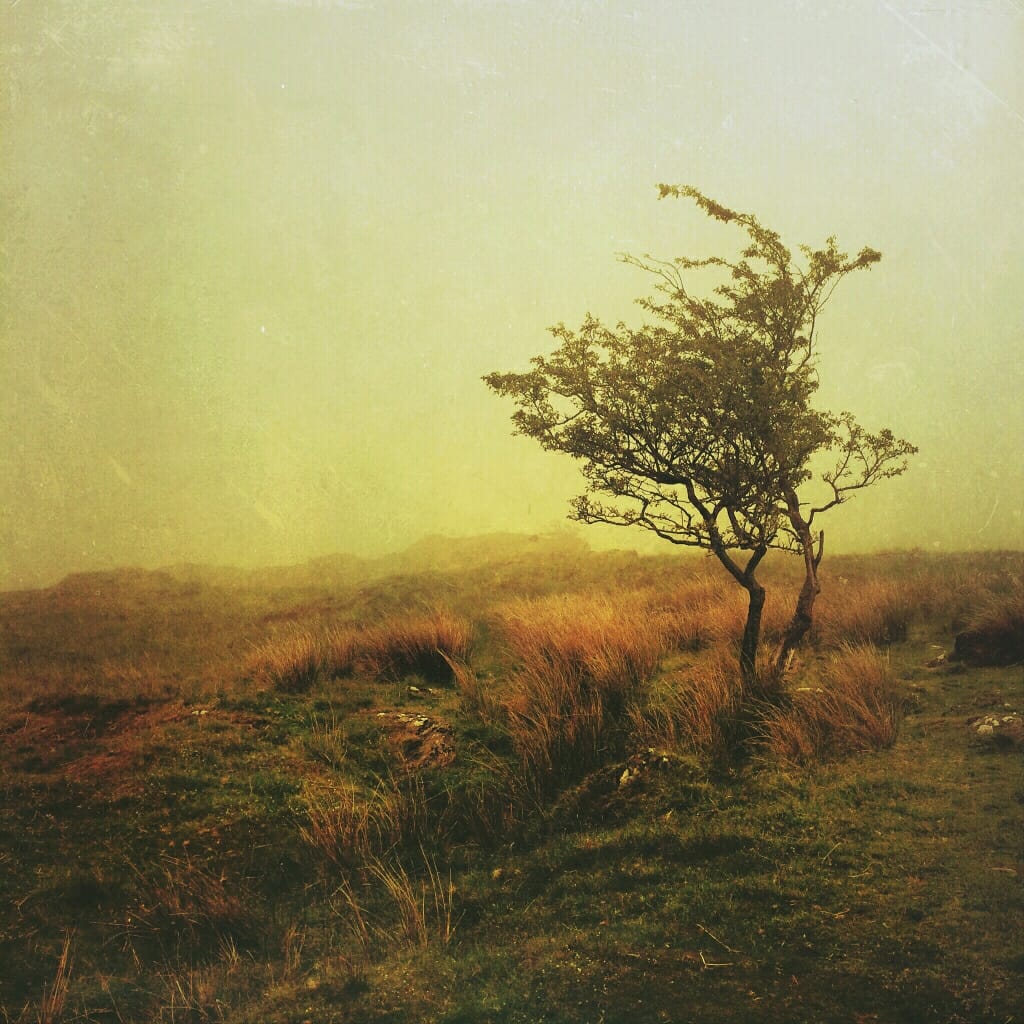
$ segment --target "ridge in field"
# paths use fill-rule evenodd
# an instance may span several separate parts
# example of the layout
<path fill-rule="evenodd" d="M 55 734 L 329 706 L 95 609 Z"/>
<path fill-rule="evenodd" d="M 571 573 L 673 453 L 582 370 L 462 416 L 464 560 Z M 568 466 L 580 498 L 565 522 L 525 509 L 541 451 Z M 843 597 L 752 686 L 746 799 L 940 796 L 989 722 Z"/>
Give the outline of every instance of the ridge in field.
<path fill-rule="evenodd" d="M 195 585 L 232 588 L 296 588 L 350 586 L 387 577 L 435 572 L 457 572 L 545 557 L 564 559 L 589 555 L 593 549 L 585 537 L 570 528 L 541 533 L 497 532 L 470 536 L 426 535 L 400 551 L 370 558 L 343 551 L 313 558 L 297 564 L 246 568 L 224 565 L 186 562 L 154 569 L 133 567 L 70 573 L 51 587 L 33 588 L 68 595 L 136 590 L 176 592 Z"/>

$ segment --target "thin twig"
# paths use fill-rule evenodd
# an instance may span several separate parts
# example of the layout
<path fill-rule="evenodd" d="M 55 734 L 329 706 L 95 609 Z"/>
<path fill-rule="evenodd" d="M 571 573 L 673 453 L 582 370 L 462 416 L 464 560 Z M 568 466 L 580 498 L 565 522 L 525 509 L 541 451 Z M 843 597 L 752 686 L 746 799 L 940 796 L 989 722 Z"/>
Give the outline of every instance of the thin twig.
<path fill-rule="evenodd" d="M 827 852 L 827 853 L 820 858 L 822 862 L 827 862 L 832 854 L 836 850 L 841 846 L 841 842 L 836 842 Z"/>
<path fill-rule="evenodd" d="M 738 955 L 742 955 L 741 951 L 733 948 L 728 945 L 709 930 L 701 924 L 697 924 L 697 927 L 708 936 L 729 952 Z M 719 965 L 707 965 L 710 966 L 721 966 Z"/>
<path fill-rule="evenodd" d="M 704 968 L 710 968 L 734 966 L 733 962 L 710 962 L 705 959 L 703 952 L 700 952 L 700 958 Z"/>

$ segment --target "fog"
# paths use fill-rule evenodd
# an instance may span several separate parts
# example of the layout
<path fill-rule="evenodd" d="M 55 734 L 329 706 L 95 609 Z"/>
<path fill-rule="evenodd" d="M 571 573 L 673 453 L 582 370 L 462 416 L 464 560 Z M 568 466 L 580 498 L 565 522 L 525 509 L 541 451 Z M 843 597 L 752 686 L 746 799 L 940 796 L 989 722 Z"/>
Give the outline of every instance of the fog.
<path fill-rule="evenodd" d="M 652 290 L 641 271 L 616 262 L 616 252 L 734 255 L 743 238 L 682 202 L 657 201 L 657 182 L 688 183 L 776 228 L 791 246 L 837 236 L 844 249 L 880 248 L 882 264 L 843 283 L 821 324 L 821 404 L 854 412 L 867 427 L 888 426 L 921 448 L 909 471 L 831 514 L 829 550 L 998 548 L 1024 545 L 1024 329 L 1020 228 L 1024 221 L 1024 9 L 1010 0 L 942 3 L 680 0 L 438 0 L 422 3 L 292 0 L 13 0 L 0 12 L 0 201 L 2 205 L 0 589 L 45 584 L 70 571 L 188 561 L 251 565 L 294 562 L 340 550 L 377 556 L 432 533 L 542 532 L 560 525 L 581 482 L 573 461 L 511 434 L 510 408 L 479 381 L 484 372 L 519 368 L 552 345 L 547 326 L 593 314 L 640 321 L 634 299 Z M 612 528 L 584 533 L 598 545 L 646 543 Z"/>

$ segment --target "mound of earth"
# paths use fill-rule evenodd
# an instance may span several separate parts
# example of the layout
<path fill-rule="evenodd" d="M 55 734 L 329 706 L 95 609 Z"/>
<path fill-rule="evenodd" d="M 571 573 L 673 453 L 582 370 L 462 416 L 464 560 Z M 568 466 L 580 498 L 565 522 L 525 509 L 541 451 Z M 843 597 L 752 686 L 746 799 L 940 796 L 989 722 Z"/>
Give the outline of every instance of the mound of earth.
<path fill-rule="evenodd" d="M 437 718 L 423 714 L 395 709 L 385 709 L 369 712 L 384 729 L 386 741 L 400 763 L 407 769 L 419 769 L 427 767 L 444 767 L 452 763 L 455 757 L 454 736 L 450 726 Z"/>
<path fill-rule="evenodd" d="M 1003 714 L 996 713 L 983 715 L 969 719 L 967 724 L 977 738 L 998 747 L 1008 748 L 1024 746 L 1024 718 L 1020 713 L 1007 709 Z"/>

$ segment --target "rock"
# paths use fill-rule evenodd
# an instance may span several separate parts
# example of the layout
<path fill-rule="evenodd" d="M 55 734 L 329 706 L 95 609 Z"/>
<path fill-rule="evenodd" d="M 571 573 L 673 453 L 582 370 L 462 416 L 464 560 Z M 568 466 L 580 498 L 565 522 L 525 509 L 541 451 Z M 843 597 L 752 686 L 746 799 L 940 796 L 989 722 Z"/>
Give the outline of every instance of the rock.
<path fill-rule="evenodd" d="M 669 765 L 670 761 L 669 756 L 652 748 L 647 749 L 632 755 L 628 760 L 624 769 L 619 777 L 618 784 L 620 788 L 630 785 L 653 768 L 663 768 Z"/>
<path fill-rule="evenodd" d="M 968 726 L 976 737 L 987 744 L 1003 747 L 1024 747 L 1024 716 L 1014 711 L 1001 713 L 985 714 L 968 720 Z"/>
<path fill-rule="evenodd" d="M 1024 631 L 1019 628 L 1004 628 L 991 627 L 966 630 L 956 635 L 953 653 L 948 656 L 948 661 L 959 661 L 971 666 L 1008 666 L 1024 661 Z"/>
<path fill-rule="evenodd" d="M 384 728 L 385 738 L 405 769 L 418 769 L 424 767 L 443 767 L 451 763 L 455 758 L 454 735 L 451 726 L 437 719 L 420 714 L 415 714 L 395 709 L 375 711 L 374 715 Z"/>

